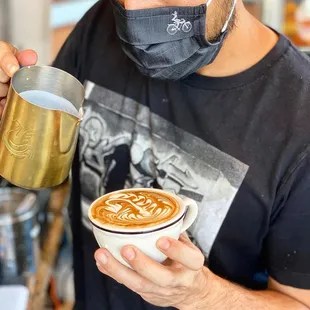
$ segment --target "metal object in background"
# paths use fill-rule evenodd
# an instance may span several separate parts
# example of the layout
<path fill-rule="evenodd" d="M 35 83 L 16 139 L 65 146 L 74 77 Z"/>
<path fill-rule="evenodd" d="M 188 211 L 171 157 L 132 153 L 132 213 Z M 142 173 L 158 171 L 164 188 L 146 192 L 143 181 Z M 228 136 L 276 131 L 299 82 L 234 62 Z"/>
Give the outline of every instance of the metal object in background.
<path fill-rule="evenodd" d="M 13 184 L 20 187 L 31 189 L 48 188 L 61 184 L 68 176 L 76 148 L 79 126 L 83 114 L 84 88 L 80 82 L 68 73 L 52 67 L 42 66 L 33 66 L 21 69 L 13 76 L 6 105 L 0 125 L 0 175 Z M 53 106 L 45 107 L 33 104 L 22 98 L 19 93 L 30 90 L 38 90 L 50 93 L 66 99 L 73 104 L 74 115 L 67 111 L 65 106 L 54 108 Z M 43 106 L 46 99 L 42 99 Z"/>
<path fill-rule="evenodd" d="M 5 39 L 20 50 L 27 49 L 33 49 L 38 53 L 39 57 L 38 64 L 42 64 L 46 65 L 50 64 L 51 59 L 51 46 L 52 30 L 50 24 L 50 20 L 51 0 L 0 0 L 1 1 L 7 1 L 7 10 L 5 13 L 7 17 L 7 21 L 8 37 Z"/>
<path fill-rule="evenodd" d="M 8 30 L 9 20 L 8 16 L 9 8 L 9 0 L 0 0 L 0 40 L 7 41 L 9 37 L 9 28 Z"/>
<path fill-rule="evenodd" d="M 36 268 L 39 261 L 39 235 L 40 227 L 37 221 L 37 214 L 38 210 L 37 203 L 37 198 L 34 193 L 24 190 L 16 188 L 0 188 L 0 278 L 1 282 L 9 281 L 11 278 L 26 277 L 36 272 Z"/>

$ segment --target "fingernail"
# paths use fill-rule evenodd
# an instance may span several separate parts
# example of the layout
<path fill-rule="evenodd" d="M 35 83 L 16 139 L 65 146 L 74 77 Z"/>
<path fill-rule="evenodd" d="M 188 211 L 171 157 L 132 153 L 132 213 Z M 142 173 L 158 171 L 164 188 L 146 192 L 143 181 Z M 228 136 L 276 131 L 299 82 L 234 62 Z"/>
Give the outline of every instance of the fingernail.
<path fill-rule="evenodd" d="M 166 239 L 160 239 L 158 242 L 158 246 L 162 249 L 167 250 L 170 246 L 170 242 Z"/>
<path fill-rule="evenodd" d="M 104 265 L 107 264 L 108 260 L 107 261 L 107 256 L 103 253 L 99 253 L 96 257 L 97 263 L 98 261 L 100 265 Z"/>
<path fill-rule="evenodd" d="M 126 248 L 123 253 L 124 257 L 128 260 L 133 260 L 135 257 L 135 253 L 133 249 L 131 248 Z"/>
<path fill-rule="evenodd" d="M 10 75 L 12 75 L 20 68 L 17 66 L 12 64 L 8 64 L 10 65 L 7 65 L 7 68 Z"/>

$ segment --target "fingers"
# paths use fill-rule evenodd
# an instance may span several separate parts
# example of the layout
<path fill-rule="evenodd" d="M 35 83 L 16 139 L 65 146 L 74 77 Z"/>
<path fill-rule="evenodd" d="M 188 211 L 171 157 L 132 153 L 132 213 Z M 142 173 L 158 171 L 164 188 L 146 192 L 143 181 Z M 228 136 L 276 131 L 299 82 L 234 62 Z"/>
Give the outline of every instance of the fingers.
<path fill-rule="evenodd" d="M 0 41 L 0 68 L 2 72 L 0 72 L 0 83 L 7 83 L 10 77 L 19 69 L 20 65 L 25 66 L 35 65 L 38 59 L 36 52 L 32 50 L 27 50 L 20 52 L 13 46 L 3 41 Z"/>
<path fill-rule="evenodd" d="M 38 57 L 36 53 L 32 50 L 27 50 L 20 52 L 13 46 L 3 41 L 0 41 L 0 118 L 3 112 L 6 100 L 5 99 L 7 95 L 9 87 L 8 83 L 10 79 L 13 75 L 20 67 L 20 65 L 24 66 L 28 66 L 36 64 Z"/>
<path fill-rule="evenodd" d="M 197 249 L 197 247 L 193 244 L 188 235 L 185 231 L 184 233 L 181 234 L 179 238 L 179 241 L 194 249 Z"/>
<path fill-rule="evenodd" d="M 184 237 L 183 242 L 182 241 L 183 235 L 181 241 L 170 238 L 165 237 L 159 239 L 157 243 L 157 247 L 166 255 L 172 260 L 181 263 L 185 267 L 194 271 L 198 271 L 203 267 L 204 263 L 204 257 L 200 250 L 192 244 L 193 243 L 188 244 L 188 240 Z"/>
<path fill-rule="evenodd" d="M 6 100 L 7 99 L 3 99 L 1 100 L 0 101 L 0 120 L 1 118 L 1 117 L 3 113 L 4 108 Z"/>
<path fill-rule="evenodd" d="M 16 57 L 10 52 L 3 54 L 2 58 L 0 60 L 0 67 L 10 79 L 19 68 L 19 64 Z"/>
<path fill-rule="evenodd" d="M 176 275 L 173 270 L 168 267 L 161 264 L 153 260 L 138 249 L 132 246 L 127 246 L 122 249 L 121 253 L 124 258 L 132 267 L 135 270 L 143 277 L 149 280 L 157 285 L 164 287 L 169 286 L 175 282 Z"/>
<path fill-rule="evenodd" d="M 5 42 L 1 41 L 0 42 L 0 67 L 5 74 L 10 77 L 19 69 L 19 65 L 18 61 L 16 57 L 17 53 L 17 49 L 11 45 Z M 2 77 L 3 79 L 3 75 L 2 73 Z M 4 82 L 5 83 L 8 81 Z"/>
<path fill-rule="evenodd" d="M 0 82 L 0 119 L 1 119 L 4 109 L 6 101 L 6 97 L 8 92 L 9 86 L 8 84 L 4 84 Z"/>
<path fill-rule="evenodd" d="M 123 284 L 132 290 L 138 293 L 152 292 L 155 288 L 155 284 L 152 283 L 146 279 L 141 276 L 136 272 L 127 267 L 118 261 L 105 249 L 98 249 L 95 254 L 95 258 L 97 262 L 105 274 L 109 275 L 111 277 L 118 282 Z"/>
<path fill-rule="evenodd" d="M 7 82 L 11 79 L 10 78 L 0 67 L 0 83 L 9 83 Z"/>
<path fill-rule="evenodd" d="M 35 51 L 31 50 L 26 50 L 19 53 L 10 51 L 11 50 L 4 49 L 4 51 L 0 49 L 0 70 L 1 68 L 2 72 L 0 75 L 0 82 L 5 83 L 7 83 L 10 77 L 12 77 L 15 72 L 20 68 L 20 64 L 22 66 L 28 66 L 35 65 L 38 59 L 38 57 Z M 0 47 L 1 49 L 1 44 Z"/>
<path fill-rule="evenodd" d="M 0 83 L 0 98 L 6 97 L 8 92 L 9 86 L 8 84 L 4 84 Z"/>

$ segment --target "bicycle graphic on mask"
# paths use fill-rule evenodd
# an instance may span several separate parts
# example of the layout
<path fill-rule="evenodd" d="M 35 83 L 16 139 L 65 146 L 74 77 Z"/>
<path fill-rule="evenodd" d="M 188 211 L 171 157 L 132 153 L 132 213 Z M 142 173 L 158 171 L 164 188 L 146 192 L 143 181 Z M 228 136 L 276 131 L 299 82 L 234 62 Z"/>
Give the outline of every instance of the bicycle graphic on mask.
<path fill-rule="evenodd" d="M 190 32 L 192 28 L 192 26 L 191 22 L 187 21 L 184 20 L 186 19 L 179 19 L 176 11 L 171 15 L 173 16 L 172 21 L 174 23 L 168 24 L 167 28 L 167 32 L 171 35 L 174 35 L 181 30 L 186 33 Z"/>

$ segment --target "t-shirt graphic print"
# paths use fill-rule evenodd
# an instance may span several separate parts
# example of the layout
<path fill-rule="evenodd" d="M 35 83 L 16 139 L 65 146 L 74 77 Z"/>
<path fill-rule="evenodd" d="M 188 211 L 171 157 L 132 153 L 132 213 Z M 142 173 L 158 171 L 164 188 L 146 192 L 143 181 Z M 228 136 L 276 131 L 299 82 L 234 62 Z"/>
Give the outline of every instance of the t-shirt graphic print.
<path fill-rule="evenodd" d="M 186 196 L 197 201 L 199 208 L 199 216 L 189 231 L 207 258 L 235 196 L 248 170 L 247 165 L 215 148 L 201 139 L 177 127 L 151 111 L 149 107 L 141 104 L 134 100 L 88 81 L 86 85 L 86 96 L 84 105 L 85 113 L 81 126 L 80 135 L 80 172 L 82 209 L 84 225 L 90 229 L 87 213 L 90 203 L 107 192 L 123 188 L 154 187 L 161 188 L 181 196 Z"/>

